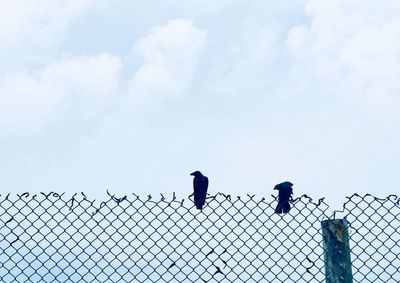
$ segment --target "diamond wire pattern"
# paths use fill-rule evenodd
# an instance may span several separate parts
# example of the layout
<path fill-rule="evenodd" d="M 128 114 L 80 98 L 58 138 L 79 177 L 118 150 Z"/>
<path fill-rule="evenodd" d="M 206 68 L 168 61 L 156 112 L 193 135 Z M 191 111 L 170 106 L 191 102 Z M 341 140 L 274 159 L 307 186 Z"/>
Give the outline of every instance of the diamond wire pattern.
<path fill-rule="evenodd" d="M 386 282 L 400 283 L 400 198 L 394 194 L 382 199 L 368 194 L 361 196 L 355 193 L 344 202 L 342 213 L 348 222 L 350 227 L 350 244 L 352 264 L 353 282 Z"/>
<path fill-rule="evenodd" d="M 5 283 L 12 282 L 210 282 L 325 282 L 321 228 L 319 222 L 331 217 L 327 215 L 328 207 L 322 198 L 316 204 L 307 195 L 296 199 L 289 214 L 281 216 L 274 213 L 276 200 L 267 201 L 253 196 L 235 197 L 219 194 L 208 200 L 203 211 L 196 210 L 191 202 L 180 200 L 155 199 L 149 196 L 143 199 L 135 195 L 119 198 L 113 196 L 98 205 L 83 194 L 67 199 L 62 195 L 51 193 L 32 196 L 26 194 L 0 196 L 0 281 Z M 381 200 L 370 195 L 362 196 L 354 195 L 344 204 L 342 212 L 350 224 L 350 242 L 354 282 L 400 282 L 400 271 L 399 200 L 395 195 Z"/>

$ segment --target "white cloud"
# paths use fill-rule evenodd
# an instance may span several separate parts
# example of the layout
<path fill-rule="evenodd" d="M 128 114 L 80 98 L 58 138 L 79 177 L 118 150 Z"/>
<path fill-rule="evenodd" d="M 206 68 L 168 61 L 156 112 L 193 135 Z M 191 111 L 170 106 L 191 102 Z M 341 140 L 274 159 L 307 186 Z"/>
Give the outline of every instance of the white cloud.
<path fill-rule="evenodd" d="M 195 28 L 190 20 L 177 19 L 168 22 L 166 25 L 155 28 L 135 45 L 135 50 L 143 59 L 143 64 L 136 72 L 132 80 L 132 92 L 136 95 L 140 94 L 143 95 L 160 94 L 165 95 L 178 95 L 182 94 L 190 83 L 194 73 L 201 53 L 205 45 L 207 31 L 201 29 Z"/>
<path fill-rule="evenodd" d="M 234 97 L 246 100 L 246 103 L 251 103 L 254 97 L 259 97 L 265 95 L 271 95 L 273 86 L 281 83 L 284 78 L 281 73 L 282 67 L 286 61 L 281 59 L 282 51 L 282 41 L 284 36 L 278 27 L 273 26 L 259 28 L 242 31 L 238 34 L 234 43 L 226 45 L 226 48 L 220 50 L 216 49 L 217 53 L 211 53 L 212 59 L 208 58 L 207 71 L 208 77 L 202 82 L 209 87 L 208 92 L 211 92 L 226 99 L 233 99 Z M 220 44 L 226 44 L 225 42 Z"/>
<path fill-rule="evenodd" d="M 40 130 L 49 125 L 54 126 L 65 139 L 54 140 L 53 129 L 44 131 L 36 143 L 31 135 L 12 149 L 15 139 L 3 139 L 3 155 L 16 162 L 13 168 L 5 160 L 1 177 L 9 188 L 44 187 L 54 186 L 59 190 L 90 189 L 94 192 L 106 186 L 124 192 L 129 187 L 157 192 L 167 189 L 180 191 L 183 196 L 190 188 L 191 179 L 183 173 L 189 168 L 203 170 L 210 178 L 210 192 L 223 191 L 242 193 L 247 190 L 269 195 L 274 184 L 287 178 L 295 183 L 297 194 L 344 195 L 348 192 L 385 188 L 385 193 L 393 190 L 390 185 L 399 158 L 397 125 L 399 120 L 399 44 L 398 1 L 333 0 L 329 1 L 257 1 L 249 5 L 246 1 L 195 3 L 198 9 L 193 9 L 193 4 L 169 5 L 148 17 L 154 5 L 126 1 L 112 2 L 100 13 L 93 1 L 0 1 L 1 5 L 15 5 L 2 27 L 9 26 L 0 32 L 3 44 L 8 39 L 11 47 L 18 45 L 18 50 L 8 49 L 1 72 L 9 74 L 0 79 L 0 131 L 14 133 Z M 121 104 L 102 128 L 83 136 L 70 131 L 71 126 L 101 120 L 110 103 Z M 116 96 L 126 85 L 133 103 L 123 104 Z M 119 61 L 131 47 L 135 41 L 133 64 Z M 51 45 L 57 40 L 65 36 L 68 31 L 66 44 Z M 15 181 L 19 171 L 24 173 L 23 184 Z M 70 54 L 69 58 L 53 62 L 60 54 Z M 73 21 L 93 7 L 97 11 Z M 25 166 L 22 161 L 33 156 L 31 166 Z M 73 53 L 97 53 L 84 57 Z M 6 9 L 0 9 L 1 16 L 7 17 Z M 181 19 L 165 22 L 180 16 L 194 21 Z M 105 49 L 109 54 L 94 55 Z M 76 3 L 69 9 L 64 8 L 70 3 Z"/>
<path fill-rule="evenodd" d="M 11 74 L 5 77 L 0 83 L 0 128 L 9 133 L 22 133 L 39 130 L 56 119 L 69 120 L 68 116 L 78 115 L 82 121 L 94 118 L 106 108 L 111 99 L 118 91 L 118 76 L 121 66 L 119 57 L 107 54 L 101 54 L 96 56 L 70 58 L 48 64 L 43 69 L 31 74 L 22 72 Z"/>
<path fill-rule="evenodd" d="M 43 124 L 46 122 L 56 109 L 62 98 L 61 94 L 53 90 L 52 86 L 37 80 L 31 76 L 25 73 L 18 73 L 6 77 L 2 82 L 0 89 L 0 127 L 3 133 L 14 132 L 21 132 L 30 131 L 39 124 Z"/>
<path fill-rule="evenodd" d="M 277 55 L 277 50 L 279 47 L 279 40 L 277 32 L 274 29 L 270 28 L 265 28 L 259 31 L 258 31 L 256 39 L 254 43 L 253 51 L 255 59 L 256 60 L 261 62 L 272 57 Z"/>
<path fill-rule="evenodd" d="M 36 1 L 24 0 L 16 0 L 10 1 L 4 0 L 0 0 L 0 17 L 1 21 L 0 30 L 0 47 L 12 48 L 18 45 L 28 42 L 35 42 L 35 44 L 45 45 L 61 38 L 71 20 L 82 14 L 86 10 L 96 1 L 90 0 L 40 0 Z"/>
<path fill-rule="evenodd" d="M 386 116 L 386 120 L 395 118 L 400 120 L 400 115 L 396 114 L 395 107 L 400 101 L 400 86 L 398 82 L 400 75 L 400 21 L 397 16 L 400 9 L 398 2 L 389 0 L 381 2 L 367 1 L 333 1 L 325 2 L 309 0 L 306 10 L 312 18 L 310 25 L 300 25 L 295 27 L 290 31 L 286 44 L 288 54 L 291 59 L 291 70 L 297 80 L 313 82 L 322 87 L 321 92 L 334 93 L 375 117 Z"/>

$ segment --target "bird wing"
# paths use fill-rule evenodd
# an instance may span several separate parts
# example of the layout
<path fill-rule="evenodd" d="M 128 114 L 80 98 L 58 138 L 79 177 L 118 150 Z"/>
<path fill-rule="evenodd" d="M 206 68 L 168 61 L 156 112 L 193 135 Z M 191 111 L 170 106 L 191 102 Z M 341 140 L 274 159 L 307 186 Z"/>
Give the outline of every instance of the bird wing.
<path fill-rule="evenodd" d="M 206 196 L 207 194 L 208 182 L 208 178 L 204 176 L 199 178 L 197 177 L 194 178 L 194 184 L 193 182 L 194 188 L 194 201 L 196 205 L 197 208 L 201 209 L 202 207 L 205 203 Z"/>
<path fill-rule="evenodd" d="M 204 189 L 203 187 L 204 190 L 206 194 L 207 192 L 209 181 L 207 177 L 204 177 L 204 185 L 203 183 Z"/>

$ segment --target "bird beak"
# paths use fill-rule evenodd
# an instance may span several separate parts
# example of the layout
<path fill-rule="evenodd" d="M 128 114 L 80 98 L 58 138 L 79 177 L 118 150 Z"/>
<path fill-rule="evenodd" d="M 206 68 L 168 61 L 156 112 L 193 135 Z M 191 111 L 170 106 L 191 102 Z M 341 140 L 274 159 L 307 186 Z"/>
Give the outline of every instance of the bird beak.
<path fill-rule="evenodd" d="M 194 172 L 189 175 L 194 176 Z"/>

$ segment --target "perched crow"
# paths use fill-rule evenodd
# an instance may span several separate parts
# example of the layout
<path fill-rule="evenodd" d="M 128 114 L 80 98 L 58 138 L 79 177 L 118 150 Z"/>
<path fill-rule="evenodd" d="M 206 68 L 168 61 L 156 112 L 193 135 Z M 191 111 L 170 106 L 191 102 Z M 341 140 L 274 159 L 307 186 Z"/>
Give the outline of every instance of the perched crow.
<path fill-rule="evenodd" d="M 190 175 L 194 176 L 193 185 L 194 191 L 193 196 L 194 194 L 194 202 L 197 209 L 202 210 L 206 198 L 208 185 L 208 178 L 205 176 L 199 171 L 196 171 L 190 174 Z"/>
<path fill-rule="evenodd" d="M 289 212 L 291 208 L 289 202 L 289 200 L 293 201 L 292 197 L 293 191 L 292 186 L 294 185 L 290 182 L 287 181 L 282 183 L 278 184 L 274 187 L 274 190 L 278 190 L 279 192 L 278 204 L 275 210 L 275 213 L 281 214 L 282 213 L 287 213 Z"/>

